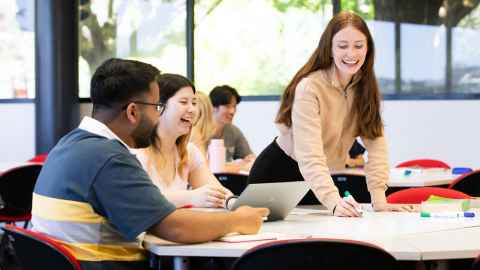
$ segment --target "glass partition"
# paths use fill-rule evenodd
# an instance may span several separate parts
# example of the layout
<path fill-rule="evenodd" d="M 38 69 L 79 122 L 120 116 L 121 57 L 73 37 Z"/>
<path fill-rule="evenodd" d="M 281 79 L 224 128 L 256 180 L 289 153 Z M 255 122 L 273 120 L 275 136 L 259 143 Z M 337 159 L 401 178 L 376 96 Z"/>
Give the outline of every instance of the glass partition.
<path fill-rule="evenodd" d="M 89 82 L 92 74 L 99 65 L 108 58 L 115 57 L 140 60 L 154 65 L 164 72 L 186 74 L 186 47 L 185 43 L 186 15 L 186 0 L 163 1 L 153 0 L 91 0 L 89 1 L 81 1 L 80 10 L 79 36 L 80 44 L 79 77 L 80 97 L 89 97 Z"/>
<path fill-rule="evenodd" d="M 35 51 L 34 40 L 34 0 L 4 0 L 0 2 L 0 69 L 0 99 L 27 98 L 35 98 L 35 59 L 34 55 Z"/>
<path fill-rule="evenodd" d="M 235 88 L 243 95 L 279 95 L 297 70 L 304 64 L 317 45 L 321 34 L 333 11 L 330 1 L 306 1 L 302 4 L 295 1 L 222 1 L 207 0 L 195 2 L 195 81 L 198 89 L 208 92 L 216 85 L 228 84 Z"/>
<path fill-rule="evenodd" d="M 436 1 L 425 0 L 405 1 L 343 0 L 276 0 L 266 1 L 202 0 L 83 0 L 80 7 L 80 97 L 88 97 L 88 83 L 92 72 L 101 62 L 110 57 L 134 58 L 154 64 L 164 72 L 187 74 L 186 27 L 193 27 L 195 41 L 187 46 L 193 46 L 194 80 L 198 89 L 208 93 L 215 85 L 228 84 L 236 88 L 241 94 L 250 96 L 279 95 L 297 70 L 305 63 L 317 45 L 323 29 L 334 13 L 344 9 L 354 11 L 366 20 L 374 38 L 376 46 L 376 60 L 375 69 L 381 90 L 387 98 L 451 98 L 457 94 L 469 98 L 468 94 L 480 94 L 480 51 L 476 49 L 480 34 L 480 14 L 479 1 L 467 0 L 458 1 L 454 0 Z M 186 1 L 194 2 L 194 25 L 186 26 Z"/>

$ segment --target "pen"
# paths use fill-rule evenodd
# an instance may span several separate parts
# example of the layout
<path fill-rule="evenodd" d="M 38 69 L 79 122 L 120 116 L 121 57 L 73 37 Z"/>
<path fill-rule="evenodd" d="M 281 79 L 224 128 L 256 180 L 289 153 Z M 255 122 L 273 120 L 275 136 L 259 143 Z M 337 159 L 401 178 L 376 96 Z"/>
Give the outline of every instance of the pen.
<path fill-rule="evenodd" d="M 344 199 L 349 198 L 353 199 L 355 201 L 353 197 L 350 193 L 349 191 L 345 191 L 344 194 Z M 362 211 L 361 207 L 355 207 L 356 211 L 361 214 L 363 214 L 363 209 Z"/>
<path fill-rule="evenodd" d="M 473 212 L 430 212 L 422 211 L 420 214 L 421 217 L 428 218 L 461 218 L 459 217 L 471 218 L 475 217 L 475 213 Z"/>

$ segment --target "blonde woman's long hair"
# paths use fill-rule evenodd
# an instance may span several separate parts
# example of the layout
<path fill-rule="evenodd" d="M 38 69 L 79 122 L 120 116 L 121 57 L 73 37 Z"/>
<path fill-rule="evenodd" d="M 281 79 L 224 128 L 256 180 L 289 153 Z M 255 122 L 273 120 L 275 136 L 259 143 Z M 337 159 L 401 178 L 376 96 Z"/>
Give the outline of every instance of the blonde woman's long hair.
<path fill-rule="evenodd" d="M 159 85 L 160 93 L 160 102 L 166 105 L 169 99 L 175 95 L 179 90 L 185 87 L 191 87 L 194 93 L 196 92 L 194 85 L 186 77 L 176 74 L 170 74 L 166 73 L 160 75 L 157 81 Z M 161 153 L 161 146 L 162 144 L 161 139 L 155 131 L 152 138 L 151 137 L 152 143 L 146 150 L 147 160 L 147 171 L 151 170 L 153 166 L 158 169 L 164 168 L 165 160 Z M 188 162 L 188 153 L 187 146 L 190 138 L 191 130 L 190 132 L 177 138 L 176 143 L 180 160 L 178 167 L 178 170 L 181 174 Z"/>
<path fill-rule="evenodd" d="M 191 134 L 190 141 L 196 145 L 202 152 L 206 156 L 208 145 L 215 132 L 215 123 L 213 117 L 213 107 L 211 102 L 208 96 L 204 93 L 199 91 L 200 92 L 196 92 L 197 100 L 197 114 Z"/>

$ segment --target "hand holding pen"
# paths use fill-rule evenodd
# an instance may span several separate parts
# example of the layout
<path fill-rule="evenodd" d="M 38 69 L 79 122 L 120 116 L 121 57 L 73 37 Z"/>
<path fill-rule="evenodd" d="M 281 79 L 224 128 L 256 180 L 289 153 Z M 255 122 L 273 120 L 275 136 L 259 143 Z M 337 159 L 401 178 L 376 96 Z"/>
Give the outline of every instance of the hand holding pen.
<path fill-rule="evenodd" d="M 361 208 L 360 204 L 357 203 L 353 197 L 347 190 L 343 199 L 338 202 L 333 211 L 334 216 L 351 217 L 358 217 L 362 216 L 363 212 Z"/>

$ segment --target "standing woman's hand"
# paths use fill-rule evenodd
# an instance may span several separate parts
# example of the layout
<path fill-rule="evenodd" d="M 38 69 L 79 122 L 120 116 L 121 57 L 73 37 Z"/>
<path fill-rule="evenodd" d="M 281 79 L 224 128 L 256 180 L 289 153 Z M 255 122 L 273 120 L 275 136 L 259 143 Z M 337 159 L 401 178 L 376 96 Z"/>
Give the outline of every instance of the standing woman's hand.
<path fill-rule="evenodd" d="M 334 216 L 345 217 L 360 217 L 362 214 L 356 209 L 361 209 L 361 206 L 353 199 L 354 198 L 350 196 L 340 200 L 336 205 L 333 210 L 333 214 Z"/>

